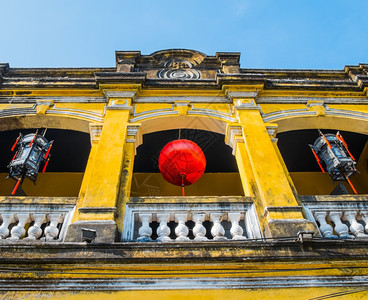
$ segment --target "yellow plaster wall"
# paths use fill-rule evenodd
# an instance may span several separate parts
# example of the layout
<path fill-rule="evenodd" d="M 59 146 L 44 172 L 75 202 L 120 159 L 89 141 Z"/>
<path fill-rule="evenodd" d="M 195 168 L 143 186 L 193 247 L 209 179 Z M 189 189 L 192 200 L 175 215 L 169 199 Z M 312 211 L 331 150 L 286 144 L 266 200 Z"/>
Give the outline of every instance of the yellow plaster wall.
<path fill-rule="evenodd" d="M 67 173 L 48 172 L 44 173 L 39 173 L 37 178 L 36 185 L 32 184 L 34 183 L 28 179 L 24 180 L 22 187 L 27 196 L 40 196 L 51 197 L 55 196 L 66 197 L 74 197 L 78 196 L 79 191 L 83 177 L 83 173 Z M 7 173 L 0 173 L 0 196 L 9 196 L 13 188 L 15 181 L 10 178 L 6 180 Z"/>
<path fill-rule="evenodd" d="M 205 173 L 196 183 L 185 187 L 185 192 L 186 196 L 211 196 L 244 195 L 239 173 Z M 132 197 L 143 196 L 182 196 L 181 187 L 170 184 L 164 179 L 160 173 L 134 173 L 132 181 L 131 194 Z"/>

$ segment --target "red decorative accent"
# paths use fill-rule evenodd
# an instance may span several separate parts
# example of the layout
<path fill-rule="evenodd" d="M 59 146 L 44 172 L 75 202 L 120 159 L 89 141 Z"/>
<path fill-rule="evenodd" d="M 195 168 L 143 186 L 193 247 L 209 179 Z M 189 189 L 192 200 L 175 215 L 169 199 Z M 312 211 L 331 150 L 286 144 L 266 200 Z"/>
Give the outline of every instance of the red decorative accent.
<path fill-rule="evenodd" d="M 38 133 L 38 130 L 36 130 L 36 132 L 30 144 L 29 145 L 29 149 L 31 147 Z"/>
<path fill-rule="evenodd" d="M 11 149 L 11 151 L 14 151 L 15 148 L 18 143 L 19 140 L 21 136 L 21 135 L 20 133 L 16 140 L 14 144 Z"/>
<path fill-rule="evenodd" d="M 50 145 L 45 155 L 44 154 L 44 158 L 45 160 L 48 156 L 50 151 L 53 144 L 53 141 L 51 141 Z"/>
<path fill-rule="evenodd" d="M 46 161 L 46 162 L 43 168 L 42 173 L 44 173 L 49 162 L 50 158 L 49 157 Z"/>
<path fill-rule="evenodd" d="M 323 173 L 325 173 L 325 171 L 321 164 L 319 159 L 315 151 L 316 150 L 314 150 L 312 145 L 310 145 L 311 150 L 320 168 Z"/>
<path fill-rule="evenodd" d="M 197 144 L 189 140 L 183 139 L 175 140 L 167 144 L 161 151 L 158 162 L 160 171 L 165 180 L 175 185 L 182 186 L 182 187 L 195 183 L 203 174 L 206 167 L 206 160 L 202 150 Z"/>
<path fill-rule="evenodd" d="M 23 179 L 19 179 L 13 189 L 11 193 L 11 195 L 15 195 L 16 192 L 22 180 Z"/>
<path fill-rule="evenodd" d="M 336 135 L 336 136 L 343 144 L 348 153 L 352 159 L 354 162 L 355 160 L 355 158 L 354 157 L 349 150 L 347 144 L 342 136 L 339 131 L 338 131 Z"/>

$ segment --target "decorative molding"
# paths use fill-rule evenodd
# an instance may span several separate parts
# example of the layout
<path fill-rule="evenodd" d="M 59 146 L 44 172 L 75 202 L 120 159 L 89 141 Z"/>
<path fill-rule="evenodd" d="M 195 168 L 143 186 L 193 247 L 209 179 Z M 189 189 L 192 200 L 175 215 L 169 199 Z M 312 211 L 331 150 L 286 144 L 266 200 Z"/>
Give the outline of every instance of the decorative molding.
<path fill-rule="evenodd" d="M 277 121 L 281 119 L 297 116 L 316 116 L 316 112 L 314 111 L 310 111 L 306 108 L 304 109 L 300 109 L 286 110 L 274 112 L 266 114 L 263 115 L 263 120 L 265 123 L 268 122 L 273 122 Z"/>
<path fill-rule="evenodd" d="M 134 105 L 133 114 L 134 117 L 140 116 L 148 114 L 160 112 L 165 111 L 174 111 L 174 103 L 173 105 L 172 103 L 171 108 L 166 108 L 150 110 L 145 111 L 138 113 L 136 111 L 137 105 Z"/>
<path fill-rule="evenodd" d="M 236 151 L 236 147 L 237 143 L 244 143 L 244 138 L 241 125 L 228 125 L 226 131 L 225 139 L 225 143 L 230 146 L 233 150 L 232 149 L 232 153 L 235 157 Z"/>
<path fill-rule="evenodd" d="M 72 96 L 70 97 L 64 96 L 42 97 L 44 96 L 36 97 L 25 97 L 12 96 L 8 97 L 0 97 L 0 103 L 32 103 L 36 103 L 37 100 L 42 100 L 53 101 L 56 103 L 106 103 L 107 101 L 105 97 L 94 97 Z"/>
<path fill-rule="evenodd" d="M 3 117 L 23 116 L 26 115 L 35 115 L 36 113 L 36 105 L 34 105 L 30 108 L 31 107 L 25 108 L 20 108 L 6 109 L 0 110 L 0 118 Z"/>
<path fill-rule="evenodd" d="M 334 288 L 338 287 L 351 288 L 355 292 L 365 292 L 368 286 L 368 276 L 363 275 L 313 276 L 288 276 L 275 276 L 267 277 L 263 276 L 259 277 L 252 276 L 232 277 L 190 277 L 186 276 L 180 277 L 176 276 L 174 281 L 171 275 L 168 279 L 161 276 L 157 277 L 153 276 L 148 277 L 142 276 L 133 278 L 115 277 L 95 277 L 93 281 L 89 278 L 33 278 L 32 280 L 21 278 L 8 278 L 0 280 L 0 291 L 33 291 L 37 285 L 37 290 L 42 291 L 50 291 L 50 287 L 57 287 L 57 291 L 89 291 L 93 290 L 108 291 L 114 290 L 115 291 L 123 290 L 127 291 L 152 290 L 191 290 L 195 289 L 202 290 L 225 289 L 229 290 L 234 289 L 279 289 L 288 288 L 313 287 L 317 288 L 324 287 Z M 33 269 L 23 271 L 31 273 L 36 271 Z M 337 294 L 333 293 L 326 295 L 332 297 Z"/>
<path fill-rule="evenodd" d="M 368 104 L 368 98 L 366 97 L 359 98 L 337 97 L 287 97 L 283 96 L 277 97 L 270 96 L 270 97 L 265 96 L 261 96 L 257 98 L 257 103 L 268 103 L 272 104 L 276 103 L 295 104 L 304 104 L 311 100 L 316 101 L 322 101 L 326 104 Z"/>
<path fill-rule="evenodd" d="M 36 103 L 36 113 L 39 114 L 45 114 L 47 110 L 51 108 L 54 104 L 54 101 L 50 100 L 37 100 Z"/>
<path fill-rule="evenodd" d="M 134 123 L 140 121 L 156 117 L 172 116 L 176 115 L 175 116 L 179 114 L 179 112 L 177 111 L 173 111 L 159 110 L 159 111 L 152 113 L 146 114 L 131 118 L 129 121 L 130 123 Z"/>
<path fill-rule="evenodd" d="M 231 102 L 228 98 L 221 96 L 161 96 L 163 97 L 158 96 L 156 97 L 138 97 L 134 99 L 134 103 L 173 103 L 176 101 L 189 101 L 192 103 L 231 103 Z"/>
<path fill-rule="evenodd" d="M 325 106 L 324 101 L 322 100 L 309 100 L 306 105 L 308 106 L 306 107 L 311 107 L 309 108 L 316 106 Z"/>
<path fill-rule="evenodd" d="M 45 112 L 45 114 L 54 114 L 59 115 L 57 114 L 87 119 L 87 120 L 97 122 L 103 122 L 104 120 L 104 115 L 99 113 L 82 110 L 78 109 L 63 108 L 59 108 L 55 105 Z"/>
<path fill-rule="evenodd" d="M 304 109 L 300 109 L 286 110 L 269 113 L 263 115 L 263 120 L 266 124 L 266 122 L 276 122 L 286 118 L 295 117 L 308 117 L 317 116 L 317 112 L 313 110 L 311 111 L 306 108 Z M 351 118 L 364 120 L 368 120 L 368 113 L 352 111 L 347 110 L 333 109 L 326 106 L 325 109 L 325 116 L 341 116 Z"/>
<path fill-rule="evenodd" d="M 193 66 L 189 61 L 182 59 L 174 59 L 167 61 L 165 64 L 165 68 L 157 72 L 157 77 L 160 78 L 164 79 L 187 80 L 200 79 L 201 77 L 201 73 L 197 70 L 193 69 L 192 70 Z"/>
<path fill-rule="evenodd" d="M 269 135 L 271 138 L 275 138 L 277 133 L 278 125 L 279 124 L 273 124 L 267 123 L 269 124 L 265 124 L 267 130 Z"/>
<path fill-rule="evenodd" d="M 117 209 L 116 207 L 80 207 L 78 210 L 80 213 L 91 214 L 97 213 L 98 214 L 111 213 L 115 213 Z"/>
<path fill-rule="evenodd" d="M 259 92 L 260 91 L 227 91 L 227 95 L 230 99 L 239 98 L 256 98 L 258 96 Z"/>
<path fill-rule="evenodd" d="M 256 104 L 255 100 L 251 99 L 238 99 L 234 101 L 234 108 L 237 110 L 259 110 L 262 115 L 262 110 L 260 106 Z"/>
<path fill-rule="evenodd" d="M 131 105 L 130 106 L 130 101 L 127 99 L 121 100 L 123 99 L 118 99 L 120 100 L 111 100 L 110 105 L 106 106 L 105 109 L 108 110 L 129 110 L 131 114 L 132 112 L 133 114 L 133 109 Z M 125 101 L 122 103 L 120 102 Z"/>
<path fill-rule="evenodd" d="M 96 143 L 99 141 L 103 127 L 103 125 L 101 124 L 89 124 L 90 134 L 90 136 L 91 144 Z"/>
<path fill-rule="evenodd" d="M 142 144 L 143 140 L 142 136 L 141 125 L 139 124 L 128 124 L 127 127 L 127 135 L 126 142 L 129 143 L 134 143 L 135 147 L 135 151 L 138 146 Z"/>
<path fill-rule="evenodd" d="M 137 92 L 135 91 L 114 91 L 104 90 L 104 93 L 107 98 L 107 99 L 114 98 L 131 98 L 131 99 L 135 97 Z"/>

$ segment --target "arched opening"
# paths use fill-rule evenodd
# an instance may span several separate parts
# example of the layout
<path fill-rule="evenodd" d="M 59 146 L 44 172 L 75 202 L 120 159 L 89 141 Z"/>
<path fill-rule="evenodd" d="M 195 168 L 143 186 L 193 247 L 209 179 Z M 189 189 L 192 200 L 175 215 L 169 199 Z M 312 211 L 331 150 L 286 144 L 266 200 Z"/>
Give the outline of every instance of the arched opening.
<path fill-rule="evenodd" d="M 235 157 L 233 156 L 231 147 L 225 144 L 223 135 L 216 132 L 199 129 L 182 128 L 178 129 L 166 130 L 149 133 L 143 135 L 143 144 L 137 148 L 137 154 L 135 158 L 133 178 L 131 192 L 131 196 L 135 197 L 142 196 L 181 196 L 181 188 L 166 182 L 160 173 L 158 167 L 158 158 L 162 149 L 168 142 L 178 139 L 180 130 L 180 138 L 190 140 L 198 144 L 204 152 L 207 162 L 206 170 L 201 179 L 185 188 L 186 195 L 191 196 L 215 196 L 238 195 L 243 195 L 243 191 L 239 174 L 237 168 Z"/>
<path fill-rule="evenodd" d="M 338 193 L 345 193 L 337 187 L 340 182 L 333 182 L 328 173 L 322 173 L 308 144 L 313 144 L 319 136 L 318 129 L 302 129 L 282 132 L 277 135 L 279 148 L 283 158 L 297 191 L 301 195 L 328 195 Z M 343 131 L 341 127 L 336 126 L 335 129 L 320 127 L 320 129 L 324 134 L 331 133 L 335 134 L 339 129 L 347 144 L 357 163 L 357 168 L 360 173 L 353 175 L 350 179 L 359 194 L 368 194 L 368 175 L 367 171 L 368 147 L 367 142 L 368 136 L 364 134 L 348 131 Z M 352 194 L 353 190 L 346 181 L 342 181 L 343 186 L 345 187 L 348 193 Z"/>
<path fill-rule="evenodd" d="M 51 152 L 51 158 L 45 173 L 39 172 L 37 179 L 36 184 L 26 178 L 23 183 L 22 188 L 26 196 L 67 197 L 78 196 L 79 191 L 90 150 L 90 141 L 89 134 L 84 132 L 66 129 L 61 129 L 49 128 L 44 136 L 49 140 L 55 140 Z M 37 128 L 31 128 L 22 125 L 23 129 L 9 130 L 0 132 L 0 143 L 2 146 L 0 149 L 0 196 L 9 196 L 15 183 L 13 179 L 5 179 L 8 174 L 8 170 L 7 166 L 15 153 L 10 150 L 19 133 L 26 134 L 35 132 Z"/>

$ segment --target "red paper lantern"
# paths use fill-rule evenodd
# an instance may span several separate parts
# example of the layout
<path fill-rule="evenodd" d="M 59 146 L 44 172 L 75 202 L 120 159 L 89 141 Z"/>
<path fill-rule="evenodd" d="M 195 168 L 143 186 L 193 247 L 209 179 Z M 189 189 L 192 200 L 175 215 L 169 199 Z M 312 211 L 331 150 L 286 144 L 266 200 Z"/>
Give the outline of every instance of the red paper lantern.
<path fill-rule="evenodd" d="M 203 175 L 206 167 L 206 160 L 202 150 L 197 144 L 189 140 L 183 139 L 175 140 L 167 144 L 161 151 L 158 162 L 160 171 L 165 180 L 175 185 L 182 186 L 193 184 L 195 182 Z"/>

